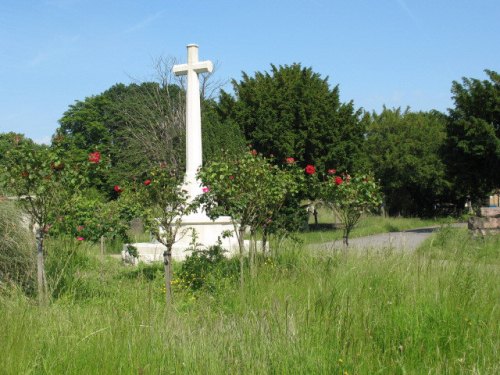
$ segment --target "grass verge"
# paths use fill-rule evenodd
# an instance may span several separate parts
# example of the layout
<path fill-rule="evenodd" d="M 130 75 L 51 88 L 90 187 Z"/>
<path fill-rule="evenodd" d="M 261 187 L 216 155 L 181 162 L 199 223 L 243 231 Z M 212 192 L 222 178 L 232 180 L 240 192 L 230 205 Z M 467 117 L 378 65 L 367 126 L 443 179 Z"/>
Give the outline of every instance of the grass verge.
<path fill-rule="evenodd" d="M 300 247 L 288 247 L 260 264 L 257 277 L 240 288 L 237 283 L 221 282 L 212 292 L 202 291 L 195 293 L 177 287 L 172 308 L 165 308 L 161 267 L 127 268 L 109 259 L 101 260 L 93 255 L 98 249 L 80 247 L 79 252 L 91 259 L 72 282 L 71 286 L 47 308 L 40 308 L 19 293 L 0 299 L 0 349 L 3 353 L 2 373 L 69 374 L 136 374 L 179 373 L 206 374 L 239 373 L 348 374 L 384 374 L 499 373 L 500 323 L 500 276 L 497 268 L 482 259 L 475 262 L 443 261 L 424 252 L 405 254 L 384 251 L 368 254 L 338 252 L 313 254 Z M 91 284 L 79 283 L 77 278 L 93 280 Z M 87 293 L 72 293 L 79 288 L 87 289 Z M 445 241 L 455 241 L 451 231 Z M 498 259 L 498 253 L 490 254 L 490 260 Z"/>

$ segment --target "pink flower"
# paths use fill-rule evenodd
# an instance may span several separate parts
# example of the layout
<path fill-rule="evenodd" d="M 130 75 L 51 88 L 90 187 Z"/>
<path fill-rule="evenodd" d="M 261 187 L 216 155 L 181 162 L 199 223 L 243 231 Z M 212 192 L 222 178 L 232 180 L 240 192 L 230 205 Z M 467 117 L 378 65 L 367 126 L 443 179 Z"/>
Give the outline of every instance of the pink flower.
<path fill-rule="evenodd" d="M 148 179 L 144 181 L 144 185 L 147 186 L 151 184 L 151 180 L 149 179 Z"/>
<path fill-rule="evenodd" d="M 343 183 L 343 179 L 339 176 L 335 177 L 334 181 L 336 185 L 341 185 Z"/>
<path fill-rule="evenodd" d="M 315 174 L 316 170 L 314 166 L 312 165 L 307 165 L 305 169 L 305 173 L 309 175 L 311 175 Z"/>
<path fill-rule="evenodd" d="M 96 152 L 91 153 L 88 155 L 88 159 L 90 163 L 96 164 L 99 163 L 101 156 L 100 152 L 96 151 Z"/>
<path fill-rule="evenodd" d="M 80 241 L 84 241 L 84 237 L 79 236 L 78 238 L 77 236 L 77 240 Z"/>
<path fill-rule="evenodd" d="M 329 174 L 327 175 L 332 175 L 336 173 L 336 169 L 328 169 L 327 173 Z"/>
<path fill-rule="evenodd" d="M 296 160 L 292 157 L 287 157 L 285 160 L 287 164 L 293 164 L 295 161 Z"/>
<path fill-rule="evenodd" d="M 210 188 L 208 187 L 203 187 L 202 190 L 203 193 L 206 193 L 210 191 Z"/>
<path fill-rule="evenodd" d="M 252 149 L 250 153 L 254 156 L 255 156 L 259 153 L 254 149 L 253 150 Z"/>

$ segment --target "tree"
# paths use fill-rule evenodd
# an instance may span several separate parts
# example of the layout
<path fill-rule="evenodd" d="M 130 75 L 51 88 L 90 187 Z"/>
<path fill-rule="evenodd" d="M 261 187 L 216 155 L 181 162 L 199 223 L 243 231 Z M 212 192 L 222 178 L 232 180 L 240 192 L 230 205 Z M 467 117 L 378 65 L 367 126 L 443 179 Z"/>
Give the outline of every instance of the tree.
<path fill-rule="evenodd" d="M 239 157 L 229 157 L 210 162 L 201 169 L 199 176 L 205 187 L 205 193 L 200 197 L 200 201 L 204 206 L 209 217 L 213 219 L 227 215 L 231 217 L 239 245 L 240 269 L 240 280 L 243 284 L 243 271 L 244 237 L 246 229 L 250 229 L 253 244 L 250 248 L 250 261 L 251 273 L 253 274 L 255 262 L 255 237 L 258 231 L 271 221 L 274 215 L 281 207 L 289 195 L 294 196 L 299 190 L 300 180 L 292 170 L 283 170 L 272 164 L 254 150 Z"/>
<path fill-rule="evenodd" d="M 182 233 L 182 218 L 186 215 L 195 212 L 198 206 L 198 202 L 189 199 L 187 191 L 182 189 L 182 179 L 185 173 L 179 173 L 175 168 L 168 168 L 164 163 L 161 166 L 153 168 L 148 174 L 149 178 L 145 180 L 129 199 L 133 202 L 138 202 L 142 208 L 142 215 L 148 228 L 159 243 L 163 244 L 166 248 L 164 255 L 165 286 L 166 288 L 166 301 L 169 305 L 172 300 L 171 279 L 172 281 L 172 250 L 174 245 L 184 233 Z"/>
<path fill-rule="evenodd" d="M 322 78 L 310 68 L 303 68 L 299 63 L 277 67 L 271 64 L 271 72 L 257 72 L 253 78 L 244 73 L 241 82 L 233 81 L 235 97 L 223 91 L 220 98 L 219 112 L 223 120 L 229 119 L 239 124 L 244 133 L 246 140 L 259 152 L 272 158 L 276 162 L 283 164 L 286 157 L 294 156 L 303 168 L 310 163 L 321 169 L 336 168 L 354 170 L 362 168 L 364 164 L 362 153 L 366 121 L 361 110 L 356 110 L 352 101 L 344 104 L 340 102 L 338 85 L 331 89 L 326 78 Z"/>
<path fill-rule="evenodd" d="M 492 189 L 500 187 L 500 75 L 493 71 L 485 70 L 489 80 L 481 80 L 469 78 L 463 78 L 461 83 L 454 81 L 451 90 L 455 104 L 454 108 L 450 110 L 450 116 L 447 128 L 446 160 L 450 177 L 453 182 L 455 197 L 462 207 L 465 200 L 470 198 L 477 206 Z"/>
<path fill-rule="evenodd" d="M 132 83 L 128 85 L 117 84 L 102 93 L 71 105 L 60 120 L 60 126 L 53 141 L 66 148 L 68 154 L 77 159 L 85 157 L 89 152 L 98 151 L 109 157 L 112 167 L 107 174 L 99 177 L 95 184 L 106 193 L 106 187 L 118 184 L 122 181 L 144 177 L 146 171 L 161 163 L 165 162 L 179 170 L 185 167 L 185 92 L 182 79 L 175 78 L 171 72 L 173 61 L 161 59 L 155 65 L 156 76 L 154 81 Z M 238 152 L 244 148 L 245 142 L 241 132 L 234 122 L 221 120 L 216 109 L 216 102 L 212 99 L 202 99 L 203 154 L 206 160 L 221 154 L 223 149 L 231 153 Z M 202 93 L 209 95 L 219 84 L 210 80 L 211 75 L 202 74 L 200 78 Z"/>
<path fill-rule="evenodd" d="M 22 140 L 5 155 L 6 161 L 4 169 L 6 178 L 4 182 L 8 190 L 15 194 L 20 205 L 35 225 L 36 231 L 37 255 L 37 286 L 39 302 L 44 305 L 47 301 L 47 289 L 44 262 L 44 239 L 49 230 L 54 219 L 63 205 L 69 198 L 72 191 L 76 191 L 85 177 L 88 173 L 82 173 L 86 166 L 71 166 L 62 159 L 60 150 L 49 148 L 45 146 L 36 146 Z"/>
<path fill-rule="evenodd" d="M 411 112 L 407 108 L 404 112 L 400 108 L 392 110 L 386 108 L 379 114 L 373 113 L 367 134 L 366 151 L 370 159 L 370 167 L 374 172 L 376 179 L 380 181 L 388 210 L 390 214 L 419 215 L 434 215 L 436 205 L 443 200 L 447 193 L 449 185 L 446 176 L 445 166 L 442 160 L 441 151 L 445 141 L 446 133 L 446 117 L 438 112 Z"/>
<path fill-rule="evenodd" d="M 341 221 L 343 232 L 343 242 L 345 246 L 349 246 L 349 236 L 351 232 L 360 220 L 362 214 L 380 205 L 382 201 L 379 186 L 371 176 L 363 175 L 352 177 L 346 173 L 341 176 L 337 175 L 331 175 L 321 185 L 321 197 L 326 204 L 333 209 Z"/>

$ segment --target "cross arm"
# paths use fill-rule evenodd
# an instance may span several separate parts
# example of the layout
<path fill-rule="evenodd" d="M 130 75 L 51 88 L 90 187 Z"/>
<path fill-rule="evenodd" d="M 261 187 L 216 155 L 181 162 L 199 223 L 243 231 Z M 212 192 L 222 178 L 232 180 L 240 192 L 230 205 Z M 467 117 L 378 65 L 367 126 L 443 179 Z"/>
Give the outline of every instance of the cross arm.
<path fill-rule="evenodd" d="M 211 61 L 202 61 L 204 62 L 200 62 L 188 64 L 182 64 L 173 66 L 172 70 L 175 75 L 177 76 L 182 75 L 186 75 L 190 69 L 194 70 L 197 74 L 202 73 L 209 72 L 210 74 L 213 70 L 213 65 Z"/>

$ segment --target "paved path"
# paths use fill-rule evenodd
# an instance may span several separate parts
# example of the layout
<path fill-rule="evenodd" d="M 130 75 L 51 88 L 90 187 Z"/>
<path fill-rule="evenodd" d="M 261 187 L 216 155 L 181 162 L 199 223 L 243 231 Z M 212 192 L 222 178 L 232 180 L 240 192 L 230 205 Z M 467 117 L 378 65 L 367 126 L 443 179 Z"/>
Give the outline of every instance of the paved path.
<path fill-rule="evenodd" d="M 439 230 L 440 226 L 428 227 L 408 230 L 406 231 L 385 233 L 351 239 L 349 241 L 349 249 L 381 249 L 383 248 L 404 251 L 412 251 L 418 248 L 422 243 L 426 239 L 434 232 Z M 326 250 L 331 249 L 339 249 L 343 248 L 343 244 L 341 240 L 318 244 L 314 244 L 310 245 L 310 248 L 317 249 L 322 249 Z M 451 225 L 454 227 L 463 227 L 467 224 L 461 223 Z"/>

